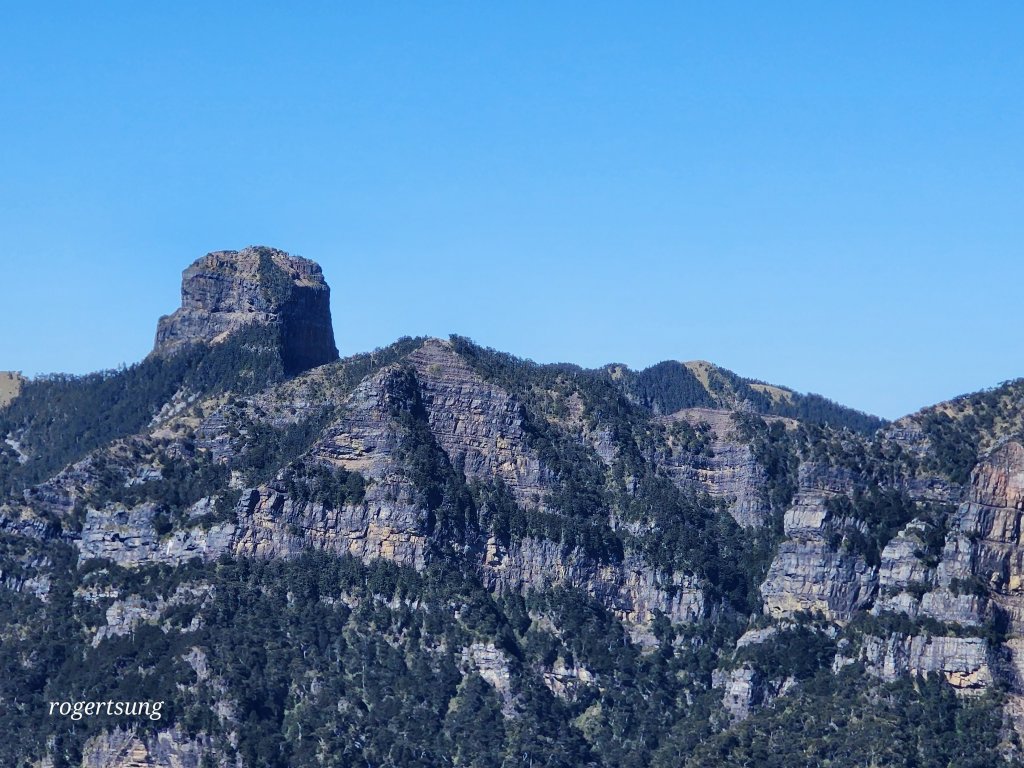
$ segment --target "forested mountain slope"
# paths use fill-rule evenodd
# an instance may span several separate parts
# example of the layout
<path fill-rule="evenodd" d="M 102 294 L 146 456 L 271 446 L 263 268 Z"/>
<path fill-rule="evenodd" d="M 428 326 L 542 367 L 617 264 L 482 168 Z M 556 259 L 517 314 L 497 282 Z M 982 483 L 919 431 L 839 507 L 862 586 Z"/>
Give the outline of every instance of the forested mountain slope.
<path fill-rule="evenodd" d="M 155 353 L 130 369 L 91 375 L 20 381 L 0 409 L 0 662 L 0 764 L 48 766 L 436 766 L 995 765 L 1020 763 L 1018 728 L 1024 728 L 1024 586 L 1020 524 L 1024 501 L 1024 382 L 1017 381 L 921 411 L 891 424 L 818 397 L 740 377 L 710 364 L 665 362 L 643 371 L 536 364 L 478 346 L 466 338 L 404 339 L 372 353 L 337 360 L 324 280 L 317 265 L 270 248 L 208 254 L 184 272 L 182 309 L 160 321 Z M 165 700 L 161 719 L 47 717 L 47 701 Z"/>

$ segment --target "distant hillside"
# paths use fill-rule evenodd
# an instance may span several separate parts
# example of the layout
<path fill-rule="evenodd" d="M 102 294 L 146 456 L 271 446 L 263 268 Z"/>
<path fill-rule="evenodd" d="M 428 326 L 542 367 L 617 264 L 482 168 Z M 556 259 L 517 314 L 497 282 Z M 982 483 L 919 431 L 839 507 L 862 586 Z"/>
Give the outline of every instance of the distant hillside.
<path fill-rule="evenodd" d="M 679 362 L 665 361 L 636 373 L 619 366 L 608 367 L 641 402 L 661 414 L 669 414 L 683 409 L 699 407 L 741 409 L 764 415 L 782 416 L 810 423 L 848 429 L 868 435 L 887 424 L 885 420 L 841 405 L 817 394 L 801 394 L 787 388 L 741 377 L 730 371 L 704 361 Z"/>

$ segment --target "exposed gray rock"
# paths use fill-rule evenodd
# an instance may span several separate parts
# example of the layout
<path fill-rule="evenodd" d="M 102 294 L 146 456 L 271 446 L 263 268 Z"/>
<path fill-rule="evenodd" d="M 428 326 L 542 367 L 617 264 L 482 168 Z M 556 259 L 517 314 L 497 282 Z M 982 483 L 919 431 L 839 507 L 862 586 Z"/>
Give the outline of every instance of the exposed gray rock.
<path fill-rule="evenodd" d="M 543 683 L 557 696 L 564 699 L 572 699 L 582 687 L 595 682 L 595 677 L 587 668 L 577 663 L 567 664 L 563 656 L 558 656 L 550 670 L 545 670 L 542 675 Z"/>
<path fill-rule="evenodd" d="M 965 691 L 981 690 L 991 686 L 994 680 L 989 661 L 989 648 L 986 639 L 973 637 L 938 637 L 926 635 L 909 636 L 897 634 L 886 637 L 864 636 L 858 659 L 863 661 L 868 672 L 888 681 L 909 675 L 922 675 L 941 674 L 952 686 Z"/>
<path fill-rule="evenodd" d="M 29 594 L 43 601 L 47 600 L 50 591 L 51 581 L 48 571 L 52 563 L 46 558 L 29 553 L 16 559 L 16 567 L 5 569 L 0 566 L 0 585 L 8 590 Z"/>
<path fill-rule="evenodd" d="M 670 425 L 676 421 L 681 420 L 696 428 L 708 428 L 710 440 L 708 450 L 696 454 L 681 447 L 672 446 L 665 460 L 670 476 L 677 485 L 684 488 L 695 488 L 705 491 L 714 498 L 727 502 L 730 514 L 744 527 L 762 524 L 770 512 L 767 494 L 767 472 L 757 463 L 750 445 L 742 441 L 737 433 L 731 411 L 703 408 L 692 408 L 661 418 L 661 422 Z"/>
<path fill-rule="evenodd" d="M 765 680 L 761 674 L 747 664 L 728 672 L 715 670 L 713 674 L 712 687 L 723 689 L 722 705 L 733 719 L 738 721 L 746 719 L 756 709 L 764 706 L 789 692 L 798 683 L 791 677 L 780 680 Z"/>
<path fill-rule="evenodd" d="M 188 738 L 177 728 L 143 736 L 130 729 L 118 729 L 103 732 L 87 741 L 82 754 L 82 768 L 199 768 L 205 757 L 213 760 L 211 764 L 220 767 L 229 765 L 226 758 L 217 754 L 204 737 Z"/>
<path fill-rule="evenodd" d="M 415 367 L 432 434 L 449 458 L 460 463 L 467 477 L 487 481 L 501 479 L 522 505 L 542 506 L 554 478 L 530 447 L 522 425 L 523 420 L 519 403 L 506 391 L 482 379 L 451 349 L 450 343 L 431 339 L 407 358 Z"/>
<path fill-rule="evenodd" d="M 462 649 L 462 660 L 465 665 L 473 669 L 487 682 L 493 686 L 505 704 L 506 708 L 510 706 L 512 701 L 511 680 L 509 670 L 509 661 L 504 652 L 491 643 L 475 642 Z"/>
<path fill-rule="evenodd" d="M 122 505 L 109 504 L 100 509 L 88 508 L 80 538 L 75 541 L 83 561 L 92 558 L 110 559 L 124 567 L 134 567 L 146 563 L 182 564 L 195 557 L 210 561 L 230 549 L 237 525 L 230 522 L 217 524 L 207 529 L 198 526 L 175 530 L 163 536 L 157 534 L 153 521 L 160 508 L 150 501 L 128 509 Z"/>
<path fill-rule="evenodd" d="M 663 575 L 638 558 L 628 555 L 622 564 L 600 564 L 584 556 L 577 550 L 565 553 L 560 543 L 526 536 L 506 550 L 491 539 L 484 556 L 483 577 L 488 588 L 498 591 L 524 592 L 558 586 L 581 589 L 597 599 L 628 624 L 643 627 L 652 622 L 656 611 L 661 611 L 672 623 L 690 623 L 702 617 L 706 609 L 704 595 L 693 578 L 682 574 Z"/>
<path fill-rule="evenodd" d="M 1021 521 L 1024 516 L 1024 445 L 1012 440 L 995 449 L 974 471 L 967 498 L 958 510 L 951 526 L 952 534 L 943 557 L 942 576 L 949 579 L 970 575 L 991 589 L 995 600 L 1011 619 L 1013 632 L 1024 633 L 1024 552 Z"/>
<path fill-rule="evenodd" d="M 921 612 L 922 595 L 932 589 L 937 581 L 934 559 L 930 560 L 927 551 L 926 536 L 933 527 L 931 523 L 915 519 L 889 541 L 881 552 L 878 573 L 879 594 L 872 610 L 876 613 L 887 611 L 907 614 L 910 618 L 916 618 Z"/>
<path fill-rule="evenodd" d="M 916 520 L 911 522 L 885 545 L 881 552 L 878 579 L 881 590 L 902 589 L 911 584 L 932 585 L 935 579 L 935 565 L 929 565 L 925 558 L 926 541 L 925 537 L 932 525 L 924 521 Z"/>
<path fill-rule="evenodd" d="M 800 612 L 818 613 L 829 619 L 847 622 L 856 611 L 870 606 L 877 590 L 877 571 L 869 566 L 862 555 L 834 544 L 832 533 L 848 525 L 857 526 L 856 521 L 833 520 L 826 504 L 826 499 L 848 492 L 851 482 L 848 474 L 806 464 L 799 468 L 799 490 L 784 518 L 784 530 L 786 535 L 761 587 L 766 612 L 777 618 L 788 617 Z"/>
<path fill-rule="evenodd" d="M 154 351 L 158 355 L 172 354 L 193 343 L 215 344 L 223 341 L 236 331 L 252 325 L 267 326 L 279 331 L 281 360 L 286 372 L 299 372 L 337 359 L 329 306 L 330 293 L 319 266 L 315 262 L 270 248 L 256 246 L 237 251 L 222 251 L 210 253 L 195 262 L 183 272 L 181 309 L 159 320 Z"/>
<path fill-rule="evenodd" d="M 231 547 L 236 555 L 267 557 L 287 557 L 296 555 L 306 549 L 318 549 L 356 556 L 365 562 L 380 558 L 419 569 L 424 567 L 426 560 L 427 535 L 424 529 L 425 514 L 417 504 L 407 483 L 377 483 L 369 488 L 363 503 L 332 509 L 317 503 L 297 505 L 283 493 L 264 487 L 248 492 Z"/>
<path fill-rule="evenodd" d="M 92 640 L 92 646 L 98 646 L 105 638 L 127 635 L 143 623 L 161 624 L 165 630 L 170 628 L 167 622 L 161 621 L 165 612 L 175 606 L 185 604 L 200 605 L 213 590 L 209 585 L 181 585 L 167 600 L 160 596 L 153 600 L 145 599 L 139 595 L 133 594 L 114 600 L 108 607 L 105 614 L 106 624 L 98 629 Z M 197 631 L 201 625 L 197 615 L 187 626 L 178 628 L 183 632 Z"/>
<path fill-rule="evenodd" d="M 736 649 L 738 650 L 744 647 L 761 644 L 766 642 L 779 633 L 780 629 L 780 625 L 773 625 L 758 629 L 752 629 L 745 632 L 736 642 Z"/>
<path fill-rule="evenodd" d="M 946 588 L 939 588 L 922 596 L 919 615 L 942 622 L 967 626 L 982 626 L 990 616 L 989 602 L 987 597 L 969 593 L 954 593 Z"/>

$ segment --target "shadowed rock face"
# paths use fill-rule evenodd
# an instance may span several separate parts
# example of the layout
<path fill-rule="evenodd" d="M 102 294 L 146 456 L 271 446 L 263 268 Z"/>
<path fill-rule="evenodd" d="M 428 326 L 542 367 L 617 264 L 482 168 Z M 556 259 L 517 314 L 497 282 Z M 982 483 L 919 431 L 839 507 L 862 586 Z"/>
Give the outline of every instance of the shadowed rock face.
<path fill-rule="evenodd" d="M 286 373 L 293 374 L 337 359 L 329 306 L 330 290 L 323 277 L 320 266 L 313 261 L 270 248 L 256 246 L 237 251 L 211 252 L 183 271 L 181 308 L 159 320 L 153 355 L 172 354 L 192 344 L 218 344 L 238 330 L 253 325 L 264 325 L 276 332 L 283 367 Z"/>

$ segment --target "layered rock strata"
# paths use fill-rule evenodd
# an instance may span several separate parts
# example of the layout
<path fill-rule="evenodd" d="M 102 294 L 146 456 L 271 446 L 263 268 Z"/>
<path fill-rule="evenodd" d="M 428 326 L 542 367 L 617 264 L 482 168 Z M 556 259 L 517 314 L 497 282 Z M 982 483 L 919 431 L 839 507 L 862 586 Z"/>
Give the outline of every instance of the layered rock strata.
<path fill-rule="evenodd" d="M 330 292 L 318 263 L 267 247 L 250 247 L 239 251 L 212 252 L 197 260 L 183 272 L 180 309 L 159 319 L 153 355 L 167 355 L 193 344 L 218 344 L 243 328 L 263 325 L 277 332 L 283 368 L 291 374 L 338 359 L 329 306 Z"/>

